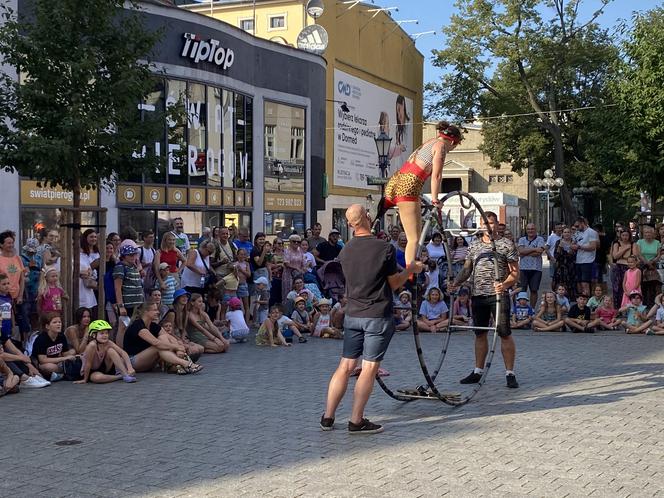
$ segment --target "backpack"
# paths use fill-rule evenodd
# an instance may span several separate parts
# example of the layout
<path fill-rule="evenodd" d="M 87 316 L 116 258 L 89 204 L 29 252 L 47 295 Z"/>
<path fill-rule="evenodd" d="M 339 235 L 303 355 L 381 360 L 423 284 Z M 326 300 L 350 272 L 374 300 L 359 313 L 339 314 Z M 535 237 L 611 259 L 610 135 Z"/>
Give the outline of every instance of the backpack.
<path fill-rule="evenodd" d="M 144 272 L 143 281 L 143 287 L 146 297 L 150 297 L 149 296 L 153 289 L 159 288 L 158 280 L 154 271 L 154 261 L 150 264 L 143 267 Z M 141 261 L 143 254 L 143 248 L 141 248 Z"/>

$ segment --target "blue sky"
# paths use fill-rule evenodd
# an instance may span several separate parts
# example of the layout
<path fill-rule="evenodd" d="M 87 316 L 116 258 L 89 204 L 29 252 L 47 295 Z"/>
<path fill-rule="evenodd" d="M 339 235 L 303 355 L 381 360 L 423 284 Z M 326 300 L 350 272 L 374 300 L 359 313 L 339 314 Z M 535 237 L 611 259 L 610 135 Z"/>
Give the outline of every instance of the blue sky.
<path fill-rule="evenodd" d="M 418 50 L 425 56 L 424 82 L 436 81 L 443 72 L 431 65 L 431 51 L 443 47 L 446 41 L 441 31 L 441 27 L 449 23 L 450 16 L 454 11 L 454 0 L 374 0 L 374 3 L 382 7 L 398 7 L 399 11 L 392 14 L 393 19 L 398 20 L 418 19 L 420 24 L 403 24 L 402 26 L 406 32 L 410 34 L 420 32 L 435 30 L 438 34 L 422 36 L 416 43 Z M 633 11 L 649 10 L 662 4 L 662 1 L 650 0 L 615 0 L 606 7 L 605 14 L 599 18 L 599 22 L 606 27 L 612 27 L 616 25 L 619 19 L 629 19 Z M 602 3 L 598 0 L 584 0 L 581 6 L 585 18 L 591 15 Z"/>

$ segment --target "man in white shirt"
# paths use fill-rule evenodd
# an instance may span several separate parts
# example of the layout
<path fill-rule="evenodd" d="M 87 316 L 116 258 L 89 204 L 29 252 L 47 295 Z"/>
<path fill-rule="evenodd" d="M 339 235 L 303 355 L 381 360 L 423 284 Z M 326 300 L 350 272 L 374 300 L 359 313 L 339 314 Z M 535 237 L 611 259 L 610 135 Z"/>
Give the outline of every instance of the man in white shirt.
<path fill-rule="evenodd" d="M 174 228 L 172 232 L 175 237 L 176 248 L 180 250 L 185 256 L 190 248 L 190 242 L 188 236 L 184 231 L 183 224 L 183 220 L 180 216 L 172 220 L 173 228 Z"/>
<path fill-rule="evenodd" d="M 562 223 L 555 223 L 553 230 L 548 238 L 545 246 L 547 258 L 549 262 L 549 274 L 550 274 L 552 290 L 556 291 L 555 290 L 554 285 L 554 278 L 556 269 L 555 256 L 554 252 L 556 243 L 561 239 L 563 227 Z"/>
<path fill-rule="evenodd" d="M 579 294 L 590 295 L 590 284 L 592 280 L 592 270 L 596 255 L 596 251 L 599 246 L 599 237 L 596 231 L 589 227 L 587 219 L 583 217 L 578 217 L 574 225 L 577 229 L 577 237 L 574 244 L 572 245 L 572 249 L 577 251 L 576 256 L 576 277 L 578 290 Z"/>

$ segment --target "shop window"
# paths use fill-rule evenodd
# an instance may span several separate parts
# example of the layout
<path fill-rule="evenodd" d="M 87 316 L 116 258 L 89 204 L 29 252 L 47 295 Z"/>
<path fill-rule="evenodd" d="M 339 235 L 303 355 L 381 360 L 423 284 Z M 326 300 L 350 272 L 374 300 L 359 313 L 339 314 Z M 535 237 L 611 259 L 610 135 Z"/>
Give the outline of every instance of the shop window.
<path fill-rule="evenodd" d="M 246 155 L 245 162 L 246 160 L 245 173 L 244 188 L 250 189 L 253 188 L 253 99 L 250 97 L 245 97 L 245 139 L 244 150 Z"/>
<path fill-rule="evenodd" d="M 222 97 L 222 118 L 223 128 L 222 133 L 223 155 L 223 187 L 234 187 L 234 166 L 235 162 L 234 133 L 235 110 L 234 105 L 234 94 L 226 90 L 223 90 Z"/>
<path fill-rule="evenodd" d="M 203 212 L 199 211 L 161 211 L 157 211 L 157 234 L 160 241 L 163 234 L 173 229 L 172 221 L 179 217 L 183 219 L 184 232 L 189 236 L 189 239 L 195 241 L 200 237 L 203 225 Z"/>
<path fill-rule="evenodd" d="M 240 28 L 245 31 L 252 33 L 253 33 L 254 29 L 254 19 L 244 19 L 240 20 Z"/>
<path fill-rule="evenodd" d="M 230 228 L 235 227 L 237 228 L 242 227 L 246 227 L 253 235 L 251 220 L 251 214 L 244 212 L 223 212 L 223 226 Z"/>
<path fill-rule="evenodd" d="M 152 210 L 124 209 L 119 209 L 118 226 L 122 229 L 130 227 L 136 230 L 140 238 L 143 233 L 149 230 L 155 230 L 155 219 L 156 211 Z M 155 247 L 159 247 L 160 239 L 155 241 Z"/>
<path fill-rule="evenodd" d="M 267 101 L 264 103 L 265 139 L 266 148 L 264 158 L 264 187 L 266 191 L 303 193 L 305 189 L 305 145 L 306 141 L 305 118 L 305 109 Z"/>
<path fill-rule="evenodd" d="M 207 140 L 206 134 L 207 126 L 206 91 L 204 85 L 190 83 L 188 86 L 188 92 L 186 104 L 187 110 L 187 127 L 188 131 L 187 154 L 187 163 L 186 170 L 188 174 L 190 184 L 195 185 L 206 185 L 206 162 Z"/>
<path fill-rule="evenodd" d="M 265 158 L 275 158 L 275 151 L 274 149 L 275 145 L 274 140 L 275 142 L 275 134 L 276 126 L 272 125 L 265 125 Z"/>
<path fill-rule="evenodd" d="M 304 161 L 304 140 L 305 132 L 304 128 L 296 127 L 291 127 L 291 159 Z"/>
<path fill-rule="evenodd" d="M 459 178 L 444 178 L 442 181 L 442 187 L 441 191 L 447 193 L 447 192 L 460 191 L 462 190 L 462 180 Z"/>
<path fill-rule="evenodd" d="M 234 187 L 239 188 L 246 188 L 247 170 L 247 159 L 245 147 L 246 132 L 245 111 L 245 95 L 235 94 L 235 107 L 236 111 L 235 122 L 235 162 Z"/>
<path fill-rule="evenodd" d="M 285 15 L 275 15 L 273 16 L 269 16 L 269 25 L 271 30 L 281 29 L 285 29 L 286 27 L 286 22 Z"/>
<path fill-rule="evenodd" d="M 176 118 L 168 123 L 168 140 L 167 163 L 168 183 L 173 184 L 184 185 L 188 184 L 187 161 L 186 125 L 188 118 L 180 112 Z M 168 80 L 167 85 L 167 93 L 166 104 L 167 108 L 174 106 L 181 106 L 185 109 L 185 104 L 187 100 L 187 93 L 186 82 L 177 80 Z"/>
<path fill-rule="evenodd" d="M 161 160 L 161 164 L 151 171 L 145 171 L 145 181 L 149 183 L 165 183 L 167 167 L 166 156 L 167 146 L 165 140 L 164 128 L 161 127 L 158 135 L 149 143 L 145 144 L 145 149 L 141 150 L 142 154 L 158 156 Z M 157 119 L 161 120 L 164 111 L 165 99 L 165 81 L 160 78 L 155 80 L 155 85 L 153 91 L 149 93 L 141 106 L 142 110 L 142 121 L 153 123 Z"/>
<path fill-rule="evenodd" d="M 305 214 L 303 213 L 275 212 L 265 212 L 265 233 L 268 235 L 275 235 L 282 238 L 286 238 L 293 233 L 304 234 L 305 230 Z"/>
<path fill-rule="evenodd" d="M 489 183 L 513 183 L 513 175 L 509 174 L 505 175 L 489 175 Z"/>
<path fill-rule="evenodd" d="M 207 87 L 207 98 L 208 148 L 206 154 L 207 184 L 210 186 L 220 186 L 222 181 L 222 137 L 223 131 L 222 108 L 222 90 L 214 87 Z"/>
<path fill-rule="evenodd" d="M 21 207 L 20 212 L 20 231 L 17 235 L 18 240 L 15 241 L 16 248 L 20 249 L 28 238 L 37 238 L 40 230 L 44 228 L 49 229 L 54 229 L 60 231 L 59 225 L 63 220 L 63 214 L 61 209 L 50 207 Z M 84 225 L 95 225 L 97 220 L 95 212 L 82 211 L 81 216 L 81 223 Z M 58 246 L 62 248 L 64 244 L 70 243 L 70 241 L 61 239 Z"/>
<path fill-rule="evenodd" d="M 333 227 L 340 231 L 342 240 L 347 241 L 350 237 L 350 233 L 345 215 L 346 209 L 333 209 L 332 219 Z"/>

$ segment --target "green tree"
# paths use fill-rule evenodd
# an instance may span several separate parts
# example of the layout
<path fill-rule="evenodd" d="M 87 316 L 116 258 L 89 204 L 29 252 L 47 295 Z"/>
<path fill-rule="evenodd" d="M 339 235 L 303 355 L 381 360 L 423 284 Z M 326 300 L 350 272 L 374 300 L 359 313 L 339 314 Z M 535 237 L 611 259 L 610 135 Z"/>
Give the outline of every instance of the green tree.
<path fill-rule="evenodd" d="M 456 0 L 458 12 L 444 30 L 448 38 L 448 47 L 434 53 L 434 64 L 447 69 L 448 73 L 439 84 L 428 86 L 431 112 L 450 115 L 461 120 L 487 117 L 483 122 L 484 149 L 493 164 L 510 163 L 515 171 L 532 168 L 539 173 L 553 165 L 557 175 L 570 181 L 565 166 L 578 159 L 579 117 L 582 113 L 574 109 L 604 105 L 606 97 L 606 77 L 617 56 L 617 50 L 607 32 L 595 24 L 609 0 L 602 0 L 599 8 L 589 19 L 581 20 L 578 11 L 583 0 Z M 575 215 L 570 195 L 566 186 L 561 193 L 563 211 L 568 219 Z"/>
<path fill-rule="evenodd" d="M 115 180 L 133 172 L 154 168 L 160 161 L 155 156 L 132 154 L 144 144 L 151 143 L 164 132 L 163 120 L 142 120 L 138 105 L 154 88 L 153 72 L 146 60 L 161 34 L 146 30 L 136 3 L 125 9 L 123 0 L 35 0 L 32 11 L 20 17 L 6 7 L 1 11 L 4 24 L 0 28 L 0 58 L 20 71 L 21 77 L 18 82 L 5 75 L 0 78 L 0 165 L 6 169 L 73 192 L 73 206 L 79 208 L 81 188 L 111 188 Z M 78 254 L 80 229 L 75 226 L 73 240 L 74 255 Z M 79 258 L 73 257 L 74 282 L 78 282 Z M 73 284 L 72 299 L 77 304 L 78 285 Z M 80 224 L 80 213 L 75 213 L 74 224 Z"/>
<path fill-rule="evenodd" d="M 607 91 L 607 106 L 579 117 L 579 150 L 580 164 L 585 167 L 577 173 L 592 183 L 605 188 L 612 205 L 619 204 L 623 208 L 622 219 L 626 210 L 630 218 L 638 209 L 639 193 L 646 190 L 650 193 L 655 209 L 659 197 L 664 193 L 658 181 L 654 181 L 664 170 L 664 91 L 660 83 L 664 77 L 664 62 L 661 56 L 664 51 L 664 9 L 660 8 L 634 16 L 632 27 L 622 26 L 626 37 L 621 47 L 621 57 L 612 68 Z"/>

